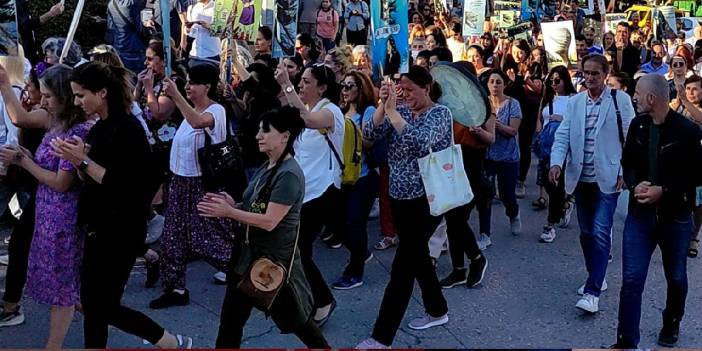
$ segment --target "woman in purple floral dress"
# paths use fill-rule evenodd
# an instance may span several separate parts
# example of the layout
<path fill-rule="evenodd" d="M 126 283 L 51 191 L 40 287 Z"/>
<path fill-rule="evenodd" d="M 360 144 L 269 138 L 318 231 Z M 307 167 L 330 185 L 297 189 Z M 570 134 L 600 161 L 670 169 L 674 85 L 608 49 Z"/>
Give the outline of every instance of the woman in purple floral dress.
<path fill-rule="evenodd" d="M 36 197 L 36 222 L 29 256 L 26 294 L 39 303 L 51 306 L 50 330 L 46 348 L 53 349 L 61 348 L 75 310 L 75 306 L 79 303 L 80 279 L 79 270 L 82 256 L 83 238 L 78 229 L 77 222 L 77 207 L 79 195 L 79 180 L 72 164 L 53 155 L 50 143 L 55 139 L 85 138 L 93 123 L 86 121 L 84 112 L 73 105 L 73 98 L 69 80 L 72 69 L 64 64 L 49 68 L 42 76 L 40 82 L 43 110 L 28 112 L 14 108 L 13 122 L 27 127 L 44 128 L 47 132 L 33 159 L 28 151 L 16 146 L 6 146 L 0 150 L 0 160 L 8 164 L 16 164 L 31 173 L 39 182 Z M 0 66 L 0 89 L 5 89 L 3 85 L 3 70 Z M 8 101 L 12 111 L 12 105 L 18 105 L 19 101 Z"/>

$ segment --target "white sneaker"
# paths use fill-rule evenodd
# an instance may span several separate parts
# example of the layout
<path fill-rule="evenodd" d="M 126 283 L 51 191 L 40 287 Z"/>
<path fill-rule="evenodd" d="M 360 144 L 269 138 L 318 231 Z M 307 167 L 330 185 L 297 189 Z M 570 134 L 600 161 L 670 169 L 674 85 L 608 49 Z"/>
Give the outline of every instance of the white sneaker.
<path fill-rule="evenodd" d="M 414 319 L 408 325 L 409 328 L 416 330 L 422 330 L 441 325 L 448 323 L 449 319 L 447 314 L 440 317 L 433 317 L 427 314 L 422 315 L 424 316 Z"/>
<path fill-rule="evenodd" d="M 9 263 L 9 254 L 4 254 L 6 255 L 0 255 L 0 265 L 8 265 Z"/>
<path fill-rule="evenodd" d="M 510 218 L 511 234 L 516 236 L 517 235 L 521 234 L 522 226 L 521 220 L 519 215 L 518 214 L 515 218 Z"/>
<path fill-rule="evenodd" d="M 584 295 L 584 291 L 585 285 L 584 283 L 583 285 L 579 287 L 577 291 L 577 295 L 581 295 L 580 296 Z M 601 291 L 602 292 L 606 291 L 608 288 L 607 282 L 605 279 L 602 284 Z"/>
<path fill-rule="evenodd" d="M 215 273 L 213 276 L 213 278 L 216 284 L 221 285 L 225 285 L 227 281 L 227 277 L 226 273 L 220 271 L 220 272 Z"/>
<path fill-rule="evenodd" d="M 556 237 L 556 233 L 555 228 L 548 226 L 544 226 L 542 233 L 540 236 L 540 241 L 544 243 L 549 243 L 553 242 Z"/>
<path fill-rule="evenodd" d="M 482 251 L 486 250 L 487 248 L 488 247 L 492 245 L 491 237 L 483 233 L 481 233 L 479 238 L 477 241 L 479 248 Z"/>
<path fill-rule="evenodd" d="M 577 302 L 576 307 L 584 311 L 591 313 L 595 313 L 599 310 L 598 306 L 599 298 L 590 294 L 586 294 Z"/>
<path fill-rule="evenodd" d="M 362 341 L 354 347 L 356 348 L 354 349 L 370 349 L 368 350 L 377 349 L 391 349 L 391 347 L 383 344 L 372 338 L 369 338 Z"/>

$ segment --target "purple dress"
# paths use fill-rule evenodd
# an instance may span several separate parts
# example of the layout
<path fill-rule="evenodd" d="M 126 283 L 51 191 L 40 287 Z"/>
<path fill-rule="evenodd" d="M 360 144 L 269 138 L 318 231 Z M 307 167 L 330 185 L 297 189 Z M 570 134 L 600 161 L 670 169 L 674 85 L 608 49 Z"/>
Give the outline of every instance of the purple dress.
<path fill-rule="evenodd" d="M 247 26 L 253 24 L 255 21 L 255 8 L 253 2 L 254 1 L 246 0 L 241 1 L 246 5 L 246 4 L 250 5 L 243 8 L 240 17 L 239 21 L 241 25 Z"/>
<path fill-rule="evenodd" d="M 46 185 L 39 183 L 36 195 L 36 222 L 28 262 L 28 272 L 26 290 L 27 295 L 39 303 L 55 306 L 73 306 L 79 303 L 80 279 L 79 271 L 83 246 L 83 235 L 79 232 L 77 224 L 77 207 L 80 190 L 79 185 L 74 185 L 67 192 L 57 192 Z M 65 132 L 47 132 L 35 155 L 35 162 L 43 168 L 55 172 L 59 170 L 71 171 L 75 168 L 69 162 L 52 155 L 50 141 L 56 137 L 67 138 L 75 135 L 84 139 L 93 123 L 86 122 L 76 125 Z"/>

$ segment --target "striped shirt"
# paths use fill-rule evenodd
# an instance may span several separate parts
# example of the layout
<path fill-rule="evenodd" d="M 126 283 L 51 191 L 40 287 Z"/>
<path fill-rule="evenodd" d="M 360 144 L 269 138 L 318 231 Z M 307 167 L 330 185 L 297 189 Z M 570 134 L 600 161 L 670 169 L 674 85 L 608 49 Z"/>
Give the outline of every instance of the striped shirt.
<path fill-rule="evenodd" d="M 595 142 L 597 135 L 597 122 L 599 118 L 602 97 L 605 91 L 603 89 L 603 92 L 597 99 L 593 100 L 588 93 L 586 108 L 585 127 L 584 156 L 582 172 L 579 181 L 584 182 L 592 183 L 596 182 L 596 178 L 594 162 Z"/>

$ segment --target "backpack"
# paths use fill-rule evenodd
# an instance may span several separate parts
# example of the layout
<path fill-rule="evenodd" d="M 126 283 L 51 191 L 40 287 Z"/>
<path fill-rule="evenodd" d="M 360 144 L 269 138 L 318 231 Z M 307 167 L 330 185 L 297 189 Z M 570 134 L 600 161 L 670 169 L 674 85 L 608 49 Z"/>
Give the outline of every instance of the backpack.
<path fill-rule="evenodd" d="M 342 184 L 347 185 L 354 185 L 360 176 L 362 165 L 362 136 L 360 128 L 350 118 L 345 118 L 344 127 L 344 136 L 342 154 L 340 155 L 329 138 L 326 129 L 320 130 L 320 132 L 325 138 L 331 150 L 340 166 L 342 173 Z"/>
<path fill-rule="evenodd" d="M 541 160 L 546 160 L 550 159 L 550 155 L 553 143 L 555 138 L 555 134 L 561 122 L 552 121 L 545 125 L 539 134 L 534 138 L 532 145 L 532 150 L 535 155 Z M 551 101 L 548 106 L 549 110 L 549 115 L 553 114 L 553 104 Z"/>

